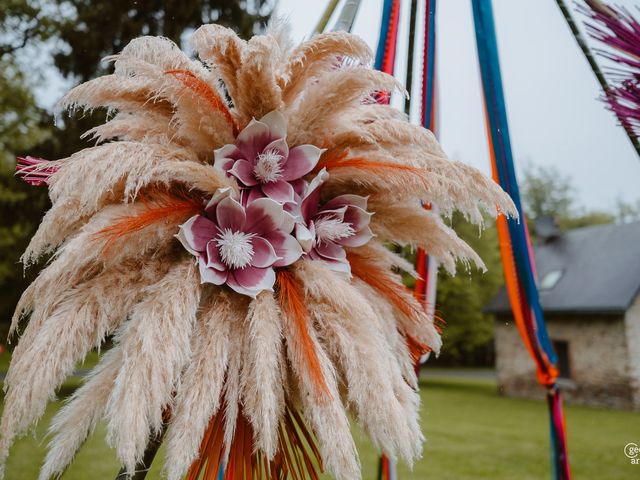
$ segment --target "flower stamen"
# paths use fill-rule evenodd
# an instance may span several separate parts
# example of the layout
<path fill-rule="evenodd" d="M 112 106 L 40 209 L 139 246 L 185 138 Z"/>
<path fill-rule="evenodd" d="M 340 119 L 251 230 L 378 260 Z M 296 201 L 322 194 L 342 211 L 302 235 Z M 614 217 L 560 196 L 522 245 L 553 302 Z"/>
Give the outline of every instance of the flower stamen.
<path fill-rule="evenodd" d="M 218 237 L 215 241 L 219 249 L 221 261 L 229 267 L 236 269 L 243 268 L 250 264 L 253 257 L 254 251 L 251 240 L 256 234 L 241 232 L 235 232 L 228 228 L 220 231 Z"/>
<path fill-rule="evenodd" d="M 263 183 L 269 183 L 277 181 L 281 177 L 282 167 L 281 162 L 284 157 L 276 149 L 268 149 L 258 155 L 256 164 L 254 170 L 254 174 L 257 180 Z"/>
<path fill-rule="evenodd" d="M 317 219 L 314 223 L 316 235 L 319 242 L 326 241 L 334 242 L 338 240 L 350 237 L 356 233 L 353 227 L 350 223 L 344 222 L 336 218 L 325 217 Z"/>

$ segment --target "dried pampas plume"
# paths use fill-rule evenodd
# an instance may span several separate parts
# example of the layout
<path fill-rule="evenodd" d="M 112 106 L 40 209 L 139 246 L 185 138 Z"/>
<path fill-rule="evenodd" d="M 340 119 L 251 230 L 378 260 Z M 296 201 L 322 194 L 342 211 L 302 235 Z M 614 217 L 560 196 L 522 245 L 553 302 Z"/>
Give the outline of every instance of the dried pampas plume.
<path fill-rule="evenodd" d="M 423 439 L 418 423 L 417 381 L 410 362 L 416 346 L 437 352 L 442 344 L 432 320 L 406 290 L 394 270 L 414 271 L 406 261 L 384 247 L 389 242 L 425 248 L 453 273 L 458 260 L 483 267 L 482 261 L 438 216 L 422 208 L 421 200 L 437 203 L 445 214 L 457 209 L 480 224 L 483 213 L 515 215 L 513 203 L 499 187 L 468 166 L 447 160 L 430 131 L 411 125 L 392 107 L 372 104 L 372 94 L 399 88 L 394 78 L 369 68 L 372 53 L 363 41 L 346 33 L 323 33 L 293 49 L 282 29 L 244 41 L 227 28 L 207 24 L 196 31 L 191 43 L 200 61 L 187 57 L 167 38 L 139 37 L 112 58 L 114 73 L 77 86 L 61 102 L 62 109 L 110 109 L 109 121 L 87 132 L 99 144 L 61 160 L 21 159 L 16 173 L 27 182 L 48 187 L 52 204 L 22 259 L 27 265 L 46 253 L 54 256 L 20 300 L 12 325 L 12 334 L 29 318 L 5 381 L 5 404 L 0 429 L 0 466 L 4 466 L 11 444 L 38 420 L 58 387 L 88 352 L 112 336 L 113 346 L 53 420 L 49 450 L 40 479 L 59 478 L 99 421 L 108 421 L 108 438 L 128 476 L 137 469 L 147 447 L 167 428 L 165 475 L 171 480 L 216 475 L 221 467 L 255 478 L 316 478 L 323 469 L 339 480 L 360 479 L 360 464 L 348 423 L 351 414 L 382 453 L 412 462 L 420 457 Z"/>

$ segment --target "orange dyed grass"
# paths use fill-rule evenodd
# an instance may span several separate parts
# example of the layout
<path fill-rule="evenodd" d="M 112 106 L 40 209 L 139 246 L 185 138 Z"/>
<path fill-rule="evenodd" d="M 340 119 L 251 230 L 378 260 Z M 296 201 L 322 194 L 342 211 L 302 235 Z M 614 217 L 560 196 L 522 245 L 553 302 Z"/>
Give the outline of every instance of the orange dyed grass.
<path fill-rule="evenodd" d="M 431 351 L 431 349 L 426 345 L 420 342 L 411 335 L 405 334 L 404 336 L 413 364 L 417 366 L 422 356 Z"/>
<path fill-rule="evenodd" d="M 144 210 L 138 214 L 122 217 L 115 223 L 102 229 L 94 234 L 95 239 L 104 241 L 102 249 L 103 255 L 108 253 L 118 242 L 130 234 L 138 232 L 159 222 L 178 223 L 201 211 L 202 205 L 200 201 L 182 195 L 176 196 L 166 192 L 156 193 L 151 197 L 141 197 L 140 201 L 144 206 Z"/>
<path fill-rule="evenodd" d="M 220 411 L 212 417 L 201 443 L 199 458 L 190 467 L 185 480 L 217 480 L 220 469 L 224 468 L 223 479 L 228 480 L 236 479 L 259 480 L 319 480 L 319 473 L 323 471 L 321 456 L 314 439 L 298 411 L 287 406 L 278 428 L 278 452 L 271 461 L 260 451 L 254 451 L 254 433 L 250 423 L 241 411 L 237 418 L 233 440 L 228 452 L 228 460 L 223 467 L 224 451 L 224 413 Z"/>
<path fill-rule="evenodd" d="M 382 294 L 399 310 L 405 315 L 412 318 L 423 312 L 424 296 L 417 298 L 411 290 L 395 280 L 390 271 L 376 264 L 374 259 L 369 256 L 354 252 L 350 250 L 347 254 L 347 258 L 351 266 L 352 274 L 368 284 L 377 291 Z M 434 313 L 434 323 L 436 323 L 436 328 L 440 329 L 446 322 L 440 317 L 440 313 L 437 309 Z M 418 306 L 412 299 L 418 300 Z"/>
<path fill-rule="evenodd" d="M 218 93 L 205 82 L 197 77 L 193 72 L 181 69 L 165 70 L 165 74 L 171 75 L 181 81 L 183 85 L 196 94 L 206 99 L 213 108 L 221 113 L 232 127 L 234 136 L 238 135 L 239 130 L 226 102 L 221 99 Z"/>
<path fill-rule="evenodd" d="M 376 161 L 371 160 L 361 157 L 348 157 L 349 153 L 349 149 L 330 149 L 322 155 L 318 163 L 314 169 L 315 174 L 323 168 L 325 168 L 329 171 L 344 168 L 353 168 L 368 171 L 389 180 L 399 176 L 406 177 L 408 174 L 416 177 L 422 179 L 426 172 L 422 168 L 390 162 Z"/>
<path fill-rule="evenodd" d="M 304 302 L 300 286 L 293 273 L 287 270 L 279 270 L 277 273 L 277 294 L 279 303 L 281 308 L 293 325 L 296 331 L 296 335 L 302 346 L 306 362 L 306 366 L 300 366 L 307 368 L 316 388 L 316 392 L 319 396 L 330 395 L 329 391 L 324 378 L 316 348 L 309 332 L 309 321 L 310 317 L 309 312 Z"/>
<path fill-rule="evenodd" d="M 412 318 L 422 314 L 422 308 L 415 302 L 411 292 L 403 285 L 394 279 L 390 271 L 378 265 L 370 257 L 351 251 L 346 255 L 351 267 L 352 274 L 360 279 L 369 285 L 381 294 L 401 312 L 407 317 Z"/>

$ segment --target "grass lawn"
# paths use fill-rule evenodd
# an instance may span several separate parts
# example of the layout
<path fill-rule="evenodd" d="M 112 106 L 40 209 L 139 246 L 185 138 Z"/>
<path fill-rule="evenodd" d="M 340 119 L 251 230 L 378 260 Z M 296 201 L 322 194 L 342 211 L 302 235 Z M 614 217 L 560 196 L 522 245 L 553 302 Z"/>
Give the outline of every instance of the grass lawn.
<path fill-rule="evenodd" d="M 441 377 L 438 371 L 422 381 L 422 423 L 427 440 L 423 459 L 415 465 L 412 472 L 402 465 L 399 472 L 399 479 L 549 479 L 547 414 L 545 403 L 538 401 L 497 397 L 494 382 L 487 380 L 473 380 Z M 640 442 L 640 417 L 637 413 L 603 410 L 569 405 L 567 410 L 570 456 L 575 479 L 614 479 L 639 478 L 640 467 L 631 465 L 623 453 L 623 446 L 630 442 Z M 44 454 L 46 441 L 44 437 L 48 421 L 59 407 L 60 403 L 52 403 L 34 435 L 19 440 L 11 451 L 7 471 L 7 480 L 36 480 L 39 465 Z M 62 480 L 113 479 L 118 469 L 114 456 L 104 443 L 104 425 L 85 445 Z M 355 432 L 361 456 L 364 479 L 376 479 L 377 457 L 362 433 Z M 156 461 L 148 479 L 159 479 L 160 462 Z"/>

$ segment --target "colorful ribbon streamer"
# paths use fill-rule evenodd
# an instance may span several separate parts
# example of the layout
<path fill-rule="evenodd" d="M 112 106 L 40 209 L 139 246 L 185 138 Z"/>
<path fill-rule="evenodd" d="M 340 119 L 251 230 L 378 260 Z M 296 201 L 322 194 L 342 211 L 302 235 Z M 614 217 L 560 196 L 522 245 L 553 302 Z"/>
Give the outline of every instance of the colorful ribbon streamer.
<path fill-rule="evenodd" d="M 436 0 L 425 0 L 424 37 L 423 55 L 421 109 L 421 122 L 424 127 L 436 133 L 436 84 L 435 67 L 436 45 Z M 422 301 L 425 309 L 432 316 L 435 312 L 435 308 L 437 273 L 437 264 L 435 258 L 430 256 L 422 249 L 417 250 L 416 270 L 418 275 L 414 289 L 414 294 L 418 300 Z M 429 205 L 425 208 L 435 208 Z"/>
<path fill-rule="evenodd" d="M 384 72 L 393 75 L 394 69 L 399 21 L 400 7 L 400 0 L 384 0 L 381 23 L 381 28 L 374 65 L 376 69 Z"/>
<path fill-rule="evenodd" d="M 421 114 L 421 122 L 424 127 L 434 131 L 435 127 L 435 28 L 436 0 L 425 0 L 424 53 L 422 77 Z M 400 6 L 400 1 L 384 0 L 380 36 L 377 52 L 375 65 L 377 69 L 389 74 L 394 74 L 394 69 Z M 420 248 L 417 253 L 416 268 L 418 275 L 414 289 L 414 295 L 422 302 L 425 309 L 432 316 L 435 312 L 435 305 L 437 274 L 437 261 Z M 378 480 L 395 480 L 397 476 L 396 462 L 382 454 L 379 464 Z M 408 72 L 407 79 L 413 67 L 413 58 L 409 58 L 407 68 Z M 416 22 L 415 10 L 416 2 L 412 2 L 412 10 L 411 21 Z M 389 97 L 379 96 L 378 101 L 382 103 L 388 103 Z M 409 42 L 413 48 L 414 39 L 411 32 Z M 411 25 L 410 31 L 415 33 L 415 25 Z M 420 368 L 418 362 L 416 369 Z"/>
<path fill-rule="evenodd" d="M 538 382 L 547 388 L 550 417 L 554 478 L 566 480 L 571 477 L 568 459 L 565 426 L 560 392 L 556 384 L 557 375 L 556 356 L 548 336 L 535 281 L 535 273 L 528 232 L 522 209 L 511 149 L 492 8 L 491 0 L 472 0 L 476 37 L 484 96 L 489 146 L 494 180 L 500 184 L 511 196 L 520 214 L 520 222 L 499 217 L 497 224 L 507 289 L 516 324 L 522 338 L 536 365 Z"/>
<path fill-rule="evenodd" d="M 400 0 L 384 0 L 382 13 L 380 33 L 374 66 L 378 70 L 382 71 L 393 76 L 395 67 L 396 47 L 400 13 Z M 379 462 L 378 475 L 378 480 L 397 480 L 397 475 L 396 462 L 385 455 L 381 455 Z M 390 100 L 390 92 L 378 92 L 376 99 L 378 103 L 384 104 L 388 104 Z"/>

